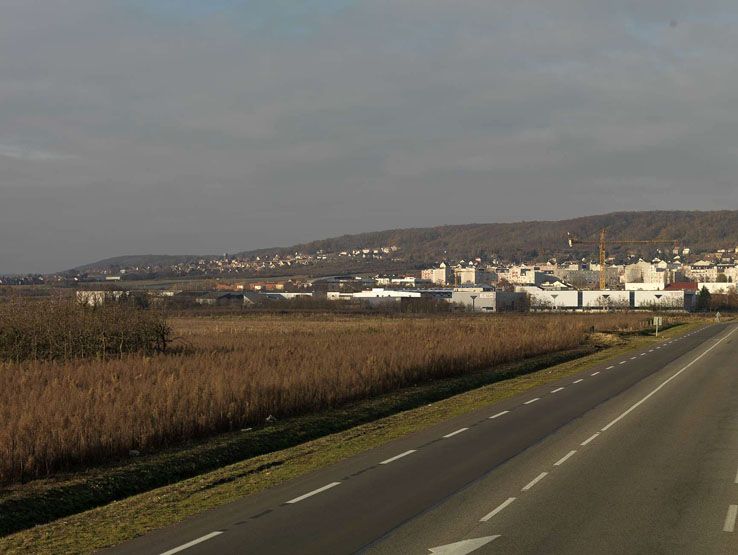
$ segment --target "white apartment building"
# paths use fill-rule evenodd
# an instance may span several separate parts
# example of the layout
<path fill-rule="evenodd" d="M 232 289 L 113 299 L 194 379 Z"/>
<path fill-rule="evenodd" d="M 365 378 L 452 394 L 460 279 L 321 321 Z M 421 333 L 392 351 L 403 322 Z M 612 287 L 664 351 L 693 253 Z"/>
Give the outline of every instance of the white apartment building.
<path fill-rule="evenodd" d="M 626 265 L 624 271 L 623 280 L 626 284 L 633 283 L 641 283 L 650 285 L 649 289 L 663 289 L 674 280 L 668 263 L 658 260 L 653 263 L 647 262 L 641 259 L 637 263 Z"/>
<path fill-rule="evenodd" d="M 453 273 L 446 263 L 442 262 L 438 268 L 431 268 L 422 270 L 421 277 L 423 280 L 427 280 L 434 284 L 442 286 L 450 285 L 453 278 Z"/>
<path fill-rule="evenodd" d="M 685 275 L 692 280 L 700 282 L 716 282 L 718 275 L 718 269 L 714 263 L 707 261 L 701 260 L 685 268 Z"/>
<path fill-rule="evenodd" d="M 468 266 L 466 267 L 461 266 L 454 268 L 454 275 L 455 285 L 459 286 L 483 284 L 490 284 L 495 280 L 496 276 L 492 273 L 484 269 L 473 266 Z"/>

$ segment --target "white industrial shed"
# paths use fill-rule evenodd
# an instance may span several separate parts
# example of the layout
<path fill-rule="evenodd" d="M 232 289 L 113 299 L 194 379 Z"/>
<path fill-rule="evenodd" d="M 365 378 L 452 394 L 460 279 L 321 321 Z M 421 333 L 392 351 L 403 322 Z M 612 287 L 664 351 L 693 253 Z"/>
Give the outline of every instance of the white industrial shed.
<path fill-rule="evenodd" d="M 533 310 L 552 310 L 575 309 L 579 308 L 579 291 L 573 290 L 545 290 L 535 287 L 517 287 L 515 291 L 528 293 L 530 300 L 530 308 Z"/>
<path fill-rule="evenodd" d="M 697 292 L 701 291 L 704 286 L 710 293 L 721 294 L 727 294 L 736 292 L 736 283 L 714 282 L 699 282 L 697 285 Z"/>
<path fill-rule="evenodd" d="M 685 291 L 679 290 L 673 291 L 634 291 L 634 308 L 641 308 L 664 309 L 691 309 L 691 299 L 695 296 L 686 294 Z"/>
<path fill-rule="evenodd" d="M 582 308 L 587 309 L 615 309 L 619 308 L 628 309 L 631 305 L 631 294 L 629 291 L 613 290 L 598 290 L 590 291 L 586 290 L 582 292 Z"/>
<path fill-rule="evenodd" d="M 466 290 L 460 288 L 454 290 L 448 300 L 450 302 L 460 304 L 472 308 L 476 311 L 489 312 L 519 311 L 527 308 L 526 297 L 525 293 L 498 291 L 475 291 L 471 288 Z"/>

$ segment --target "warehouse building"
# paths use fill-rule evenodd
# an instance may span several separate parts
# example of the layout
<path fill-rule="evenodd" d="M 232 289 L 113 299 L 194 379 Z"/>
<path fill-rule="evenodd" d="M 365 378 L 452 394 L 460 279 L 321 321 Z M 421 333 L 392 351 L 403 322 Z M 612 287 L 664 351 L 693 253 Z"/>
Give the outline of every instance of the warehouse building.
<path fill-rule="evenodd" d="M 495 312 L 518 311 L 527 310 L 527 295 L 524 293 L 516 292 L 496 291 L 489 287 L 467 287 L 465 288 L 455 288 L 451 293 L 450 302 L 462 305 L 475 311 L 488 312 Z"/>
<path fill-rule="evenodd" d="M 631 294 L 629 291 L 613 290 L 594 290 L 592 291 L 581 291 L 582 298 L 581 301 L 581 307 L 585 309 L 629 309 L 631 306 Z"/>

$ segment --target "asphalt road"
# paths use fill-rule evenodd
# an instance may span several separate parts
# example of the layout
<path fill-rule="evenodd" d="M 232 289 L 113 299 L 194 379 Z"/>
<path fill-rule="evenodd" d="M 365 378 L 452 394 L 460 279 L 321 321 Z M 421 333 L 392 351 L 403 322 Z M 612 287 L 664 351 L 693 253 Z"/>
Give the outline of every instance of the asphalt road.
<path fill-rule="evenodd" d="M 738 506 L 738 336 L 738 327 L 714 325 L 611 361 L 584 372 L 446 422 L 261 493 L 218 508 L 106 551 L 125 554 L 334 553 L 537 553 L 738 553 L 738 540 L 733 532 Z"/>

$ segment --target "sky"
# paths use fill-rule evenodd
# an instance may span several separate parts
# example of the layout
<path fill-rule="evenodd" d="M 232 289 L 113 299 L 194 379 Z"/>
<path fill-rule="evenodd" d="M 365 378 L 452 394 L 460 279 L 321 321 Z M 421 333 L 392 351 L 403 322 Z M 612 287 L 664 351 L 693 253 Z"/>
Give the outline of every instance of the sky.
<path fill-rule="evenodd" d="M 567 218 L 621 210 L 738 209 L 738 2 L 723 1 L 465 0 L 0 0 L 0 273 L 53 272 L 111 256 L 127 254 L 215 254 L 291 244 L 354 232 L 450 224 Z"/>

